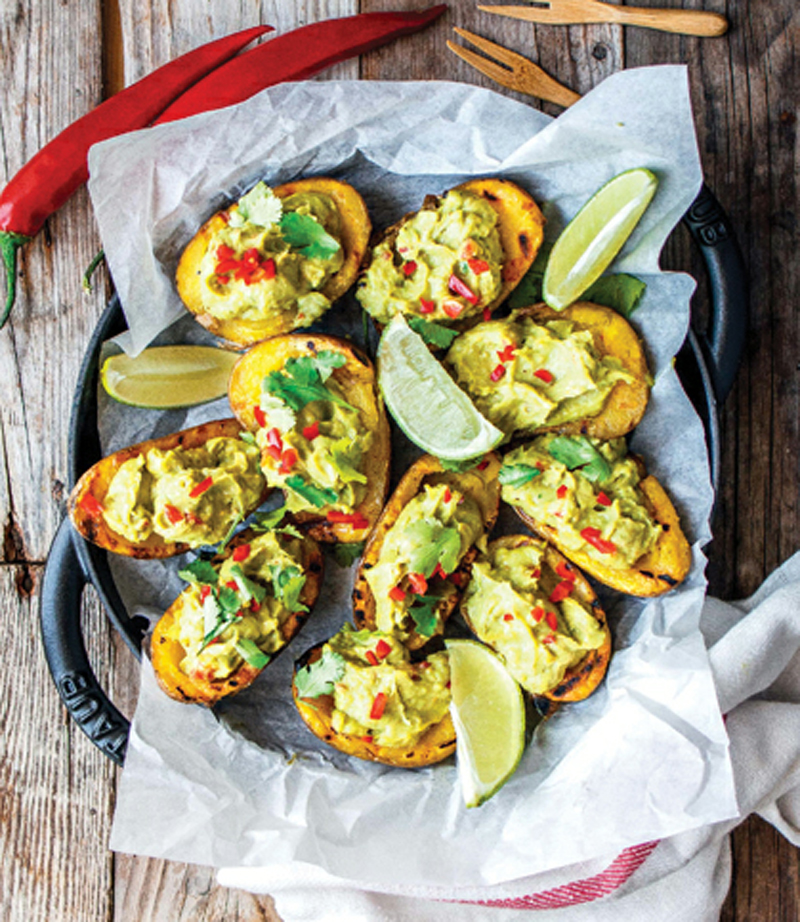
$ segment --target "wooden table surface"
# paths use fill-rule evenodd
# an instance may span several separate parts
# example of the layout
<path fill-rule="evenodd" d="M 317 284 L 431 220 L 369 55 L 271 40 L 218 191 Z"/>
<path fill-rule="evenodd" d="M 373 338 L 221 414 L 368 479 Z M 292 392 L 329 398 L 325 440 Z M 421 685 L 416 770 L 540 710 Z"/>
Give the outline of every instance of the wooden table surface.
<path fill-rule="evenodd" d="M 100 244 L 87 194 L 83 189 L 56 214 L 22 257 L 19 295 L 12 321 L 0 335 L 0 501 L 3 532 L 0 586 L 6 629 L 6 663 L 0 678 L 0 918 L 13 921 L 90 922 L 97 920 L 277 920 L 270 900 L 219 888 L 210 869 L 114 854 L 106 849 L 119 773 L 66 716 L 49 678 L 39 641 L 37 596 L 49 545 L 64 511 L 69 407 L 85 345 L 109 295 L 102 281 L 89 296 L 81 290 L 81 274 Z M 733 28 L 721 39 L 703 40 L 611 26 L 537 27 L 479 13 L 471 0 L 452 0 L 447 16 L 429 31 L 335 68 L 325 76 L 371 79 L 451 79 L 490 85 L 445 49 L 453 25 L 468 28 L 525 54 L 581 93 L 623 67 L 680 62 L 688 63 L 699 144 L 707 180 L 737 227 L 752 284 L 751 328 L 741 372 L 722 413 L 722 485 L 709 570 L 712 592 L 726 599 L 747 595 L 800 544 L 798 516 L 800 264 L 797 254 L 797 115 L 800 20 L 794 0 L 706 0 L 705 7 L 727 13 Z M 68 3 L 63 0 L 0 0 L 0 182 L 4 183 L 54 134 L 120 88 L 203 41 L 264 21 L 284 32 L 305 22 L 376 9 L 414 7 L 408 0 L 249 0 L 111 0 L 101 3 Z M 733 835 L 734 879 L 721 917 L 728 922 L 795 922 L 800 916 L 799 852 L 764 822 L 750 818 Z M 126 713 L 132 713 L 137 664 L 90 595 L 85 602 L 85 631 L 99 679 Z M 702 275 L 702 266 L 686 235 L 678 232 L 670 243 L 664 263 Z M 701 6 L 699 0 L 639 0 L 640 5 Z"/>

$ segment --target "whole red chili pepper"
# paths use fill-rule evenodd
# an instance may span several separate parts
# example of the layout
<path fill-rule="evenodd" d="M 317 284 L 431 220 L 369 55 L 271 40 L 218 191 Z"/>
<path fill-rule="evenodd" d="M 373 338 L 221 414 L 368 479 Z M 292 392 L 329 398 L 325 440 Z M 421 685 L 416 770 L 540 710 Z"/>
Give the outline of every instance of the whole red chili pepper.
<path fill-rule="evenodd" d="M 440 4 L 423 11 L 363 13 L 354 16 L 311 23 L 275 38 L 226 63 L 190 88 L 162 113 L 157 120 L 158 124 L 225 107 L 244 101 L 263 89 L 282 82 L 303 80 L 337 63 L 381 46 L 398 37 L 417 32 L 436 20 L 447 8 L 447 4 Z"/>
<path fill-rule="evenodd" d="M 5 323 L 14 303 L 16 294 L 16 252 L 38 233 L 47 218 L 62 206 L 88 177 L 87 154 L 93 144 L 117 135 L 147 126 L 179 95 L 222 63 L 228 61 L 256 37 L 273 30 L 272 26 L 257 26 L 208 43 L 172 61 L 118 93 L 75 121 L 49 142 L 15 174 L 0 194 L 0 250 L 5 268 L 7 292 L 5 307 L 0 318 L 0 330 Z"/>

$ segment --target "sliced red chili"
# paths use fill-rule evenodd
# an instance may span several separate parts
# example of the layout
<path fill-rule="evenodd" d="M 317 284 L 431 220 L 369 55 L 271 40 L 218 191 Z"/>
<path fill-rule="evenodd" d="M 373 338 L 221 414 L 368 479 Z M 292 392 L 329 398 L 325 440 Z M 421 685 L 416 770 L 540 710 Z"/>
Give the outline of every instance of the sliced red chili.
<path fill-rule="evenodd" d="M 575 582 L 577 574 L 569 566 L 565 561 L 559 561 L 554 568 L 559 577 L 564 580 Z"/>
<path fill-rule="evenodd" d="M 477 275 L 482 274 L 490 270 L 490 264 L 484 260 L 473 258 L 467 260 L 470 269 Z"/>
<path fill-rule="evenodd" d="M 487 459 L 482 460 L 477 466 L 477 470 L 481 471 L 485 470 L 488 466 L 489 464 L 489 460 Z"/>
<path fill-rule="evenodd" d="M 232 559 L 236 562 L 241 562 L 247 559 L 251 551 L 251 545 L 248 543 L 237 546 L 232 553 Z"/>
<path fill-rule="evenodd" d="M 541 622 L 545 615 L 545 611 L 542 606 L 537 606 L 532 610 L 531 614 L 535 622 L 537 623 Z"/>
<path fill-rule="evenodd" d="M 500 362 L 509 362 L 513 360 L 517 347 L 514 343 L 508 344 L 501 350 L 497 350 L 497 355 Z"/>
<path fill-rule="evenodd" d="M 274 447 L 283 450 L 283 442 L 279 428 L 272 428 L 267 433 L 267 446 Z"/>
<path fill-rule="evenodd" d="M 92 518 L 97 518 L 101 517 L 104 511 L 104 507 L 96 498 L 93 494 L 86 492 L 81 498 L 79 504 L 80 508 Z"/>
<path fill-rule="evenodd" d="M 438 561 L 432 573 L 433 576 L 439 576 L 443 579 L 447 579 L 448 575 L 444 570 L 441 564 Z"/>
<path fill-rule="evenodd" d="M 361 512 L 347 513 L 336 510 L 330 510 L 327 514 L 327 520 L 332 523 L 336 523 L 349 524 L 358 529 L 370 527 L 369 521 Z"/>
<path fill-rule="evenodd" d="M 391 645 L 384 640 L 380 639 L 377 644 L 375 650 L 376 653 L 379 658 L 382 659 L 389 655 L 392 649 Z"/>
<path fill-rule="evenodd" d="M 498 364 L 492 371 L 490 375 L 490 379 L 495 383 L 499 381 L 506 373 L 506 369 L 504 365 Z"/>
<path fill-rule="evenodd" d="M 261 264 L 261 269 L 263 270 L 265 279 L 270 280 L 276 276 L 277 268 L 274 259 L 270 258 L 265 260 Z"/>
<path fill-rule="evenodd" d="M 514 616 L 510 613 L 506 613 L 503 617 L 503 621 L 509 622 L 514 620 Z"/>
<path fill-rule="evenodd" d="M 485 323 L 491 320 L 491 314 L 492 312 L 490 307 L 486 307 L 483 311 L 482 318 Z"/>
<path fill-rule="evenodd" d="M 558 488 L 556 492 L 557 498 L 562 499 L 567 495 L 568 491 L 568 487 L 562 484 Z"/>
<path fill-rule="evenodd" d="M 617 550 L 616 545 L 612 542 L 602 537 L 599 529 L 592 527 L 586 527 L 580 533 L 581 537 L 589 544 L 596 548 L 601 553 L 611 555 L 615 554 Z"/>
<path fill-rule="evenodd" d="M 445 503 L 451 502 L 452 498 L 452 494 L 450 488 L 446 486 L 443 495 L 443 499 Z"/>
<path fill-rule="evenodd" d="M 420 298 L 419 301 L 419 312 L 422 314 L 432 314 L 435 310 L 435 302 L 431 300 Z"/>
<path fill-rule="evenodd" d="M 388 594 L 389 598 L 395 601 L 401 602 L 405 600 L 406 596 L 406 592 L 399 586 L 395 586 L 390 590 Z"/>
<path fill-rule="evenodd" d="M 548 626 L 553 631 L 557 630 L 558 623 L 556 614 L 552 611 L 548 611 L 545 617 L 545 620 Z"/>
<path fill-rule="evenodd" d="M 216 251 L 217 260 L 225 260 L 235 257 L 235 252 L 233 248 L 225 244 L 220 244 Z"/>
<path fill-rule="evenodd" d="M 184 516 L 182 512 L 173 505 L 169 504 L 165 504 L 164 511 L 169 522 L 174 525 L 184 520 Z"/>
<path fill-rule="evenodd" d="M 228 580 L 225 584 L 226 587 L 234 591 L 238 591 L 238 584 L 233 580 Z"/>
<path fill-rule="evenodd" d="M 424 595 L 428 590 L 427 580 L 423 574 L 419 573 L 408 573 L 408 580 L 413 592 L 418 595 Z"/>
<path fill-rule="evenodd" d="M 607 507 L 612 506 L 612 500 L 602 491 L 596 496 L 596 502 L 600 505 Z"/>
<path fill-rule="evenodd" d="M 378 659 L 376 655 L 373 651 L 369 650 L 365 652 L 365 657 L 370 665 L 374 666 L 378 665 Z"/>
<path fill-rule="evenodd" d="M 259 405 L 255 405 L 253 408 L 254 417 L 257 423 L 260 428 L 266 428 L 267 424 L 266 416 L 263 410 Z"/>
<path fill-rule="evenodd" d="M 211 587 L 208 585 L 202 585 L 200 588 L 200 598 L 203 602 L 211 593 Z"/>
<path fill-rule="evenodd" d="M 464 282 L 454 274 L 451 274 L 448 283 L 448 288 L 452 293 L 464 298 L 469 303 L 473 305 L 477 304 L 479 300 L 479 296 Z"/>
<path fill-rule="evenodd" d="M 541 577 L 541 569 L 537 567 L 532 570 L 532 577 L 537 580 Z"/>
<path fill-rule="evenodd" d="M 193 487 L 189 494 L 190 498 L 197 498 L 208 490 L 213 484 L 213 480 L 212 476 L 208 476 Z"/>
<path fill-rule="evenodd" d="M 279 469 L 279 474 L 286 474 L 290 472 L 298 460 L 298 453 L 292 448 L 288 448 L 281 454 L 281 461 Z"/>
<path fill-rule="evenodd" d="M 465 307 L 459 302 L 451 300 L 445 300 L 442 305 L 442 309 L 446 315 L 452 319 L 456 319 L 462 312 Z"/>
<path fill-rule="evenodd" d="M 555 635 L 551 633 L 542 638 L 542 643 L 547 645 L 554 643 L 556 639 Z"/>
<path fill-rule="evenodd" d="M 378 692 L 373 701 L 369 716 L 370 720 L 380 720 L 383 716 L 386 704 L 386 695 L 382 692 Z"/>
<path fill-rule="evenodd" d="M 554 588 L 549 598 L 549 601 L 555 604 L 562 601 L 569 596 L 575 587 L 575 583 L 570 580 L 562 580 Z"/>
<path fill-rule="evenodd" d="M 535 371 L 533 375 L 547 384 L 550 384 L 554 381 L 554 377 L 552 373 L 546 369 L 542 368 Z"/>
<path fill-rule="evenodd" d="M 314 421 L 311 425 L 305 426 L 302 431 L 303 436 L 306 440 L 311 441 L 315 439 L 319 434 L 319 421 Z"/>
<path fill-rule="evenodd" d="M 418 267 L 417 263 L 413 260 L 409 260 L 403 264 L 402 269 L 403 274 L 407 277 L 412 276 Z"/>

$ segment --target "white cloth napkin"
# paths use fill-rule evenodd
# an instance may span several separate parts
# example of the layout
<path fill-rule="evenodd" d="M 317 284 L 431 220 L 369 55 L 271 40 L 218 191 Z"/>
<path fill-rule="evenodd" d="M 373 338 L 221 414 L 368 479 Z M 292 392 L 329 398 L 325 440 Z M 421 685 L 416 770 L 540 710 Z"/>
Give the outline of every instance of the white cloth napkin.
<path fill-rule="evenodd" d="M 217 877 L 222 885 L 271 895 L 284 922 L 381 922 L 513 922 L 534 917 L 538 922 L 662 922 L 704 922 L 717 919 L 730 882 L 729 832 L 751 812 L 762 816 L 796 845 L 800 843 L 800 551 L 774 572 L 751 598 L 736 603 L 706 600 L 701 623 L 722 712 L 726 719 L 741 819 L 697 829 L 659 842 L 644 843 L 602 861 L 581 864 L 487 888 L 437 890 L 433 888 L 364 889 L 361 885 L 333 876 L 309 864 L 294 863 L 261 868 L 221 868 Z"/>

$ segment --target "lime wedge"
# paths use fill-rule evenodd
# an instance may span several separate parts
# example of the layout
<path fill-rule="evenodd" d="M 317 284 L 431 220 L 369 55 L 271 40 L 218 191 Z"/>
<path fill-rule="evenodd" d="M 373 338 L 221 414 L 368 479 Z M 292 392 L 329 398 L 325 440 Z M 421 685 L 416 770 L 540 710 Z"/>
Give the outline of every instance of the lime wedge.
<path fill-rule="evenodd" d="M 619 174 L 608 182 L 586 203 L 558 237 L 549 256 L 543 280 L 543 297 L 546 303 L 555 310 L 562 310 L 577 300 L 599 277 L 611 263 L 630 235 L 655 194 L 658 180 L 652 172 L 644 168 L 636 168 Z"/>
<path fill-rule="evenodd" d="M 378 350 L 378 381 L 385 401 L 394 419 L 411 441 L 428 453 L 447 460 L 463 460 L 484 454 L 500 442 L 504 434 L 480 414 L 466 393 L 459 388 L 429 350 L 420 336 L 409 327 L 402 315 L 396 315 L 383 332 Z"/>
<path fill-rule="evenodd" d="M 472 640 L 453 639 L 445 641 L 450 661 L 452 699 L 450 711 L 456 732 L 456 754 L 458 774 L 466 807 L 480 806 L 498 791 L 516 770 L 524 749 L 525 727 L 525 710 L 521 689 L 497 655 L 487 646 Z"/>
<path fill-rule="evenodd" d="M 111 356 L 104 362 L 101 371 L 101 381 L 108 394 L 121 403 L 143 408 L 166 409 L 192 406 L 213 400 L 226 395 L 230 373 L 241 354 L 207 346 L 186 345 L 176 346 L 150 347 L 134 358 L 122 353 Z"/>

